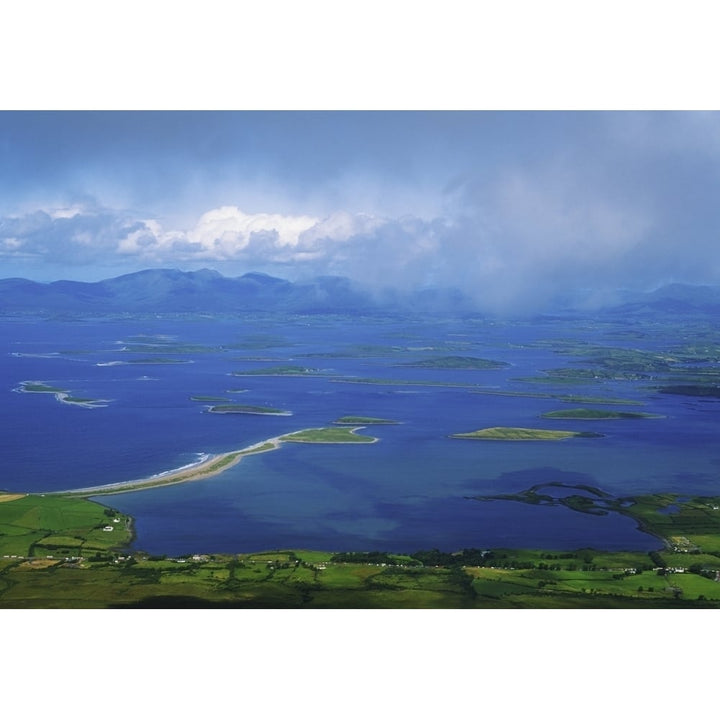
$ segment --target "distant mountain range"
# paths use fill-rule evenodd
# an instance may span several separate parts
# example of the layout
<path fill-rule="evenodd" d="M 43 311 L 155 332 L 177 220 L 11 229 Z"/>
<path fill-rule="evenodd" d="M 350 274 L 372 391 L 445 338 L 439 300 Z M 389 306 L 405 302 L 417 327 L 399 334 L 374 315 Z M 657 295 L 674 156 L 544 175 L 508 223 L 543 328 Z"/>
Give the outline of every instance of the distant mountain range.
<path fill-rule="evenodd" d="M 456 290 L 434 288 L 405 293 L 391 288 L 371 291 L 343 277 L 325 276 L 302 282 L 293 282 L 261 273 L 251 272 L 235 278 L 228 278 L 213 270 L 183 271 L 167 269 L 150 269 L 96 282 L 61 281 L 42 283 L 16 278 L 0 279 L 0 312 L 130 312 L 177 313 L 200 312 L 227 313 L 250 312 L 341 313 L 406 312 L 459 314 L 477 312 L 478 308 L 471 298 Z M 606 311 L 631 314 L 651 314 L 720 313 L 720 287 L 672 284 L 648 293 L 626 292 Z M 564 311 L 572 310 L 572 305 L 565 304 Z"/>
<path fill-rule="evenodd" d="M 472 310 L 472 303 L 458 291 L 428 290 L 407 294 L 388 290 L 372 293 L 343 277 L 325 276 L 304 282 L 293 282 L 261 273 L 252 272 L 235 278 L 225 277 L 216 271 L 207 269 L 189 272 L 167 269 L 149 269 L 97 282 L 61 281 L 42 283 L 16 278 L 0 280 L 0 311 L 89 312 L 154 312 L 158 313 L 280 311 L 310 313 L 343 312 L 368 312 L 388 310 L 446 311 L 451 310 Z"/>
<path fill-rule="evenodd" d="M 698 313 L 720 313 L 720 286 L 692 285 L 673 283 L 647 293 L 626 293 L 623 302 L 615 308 L 617 311 L 637 313 L 651 313 L 655 312 L 671 314 Z"/>

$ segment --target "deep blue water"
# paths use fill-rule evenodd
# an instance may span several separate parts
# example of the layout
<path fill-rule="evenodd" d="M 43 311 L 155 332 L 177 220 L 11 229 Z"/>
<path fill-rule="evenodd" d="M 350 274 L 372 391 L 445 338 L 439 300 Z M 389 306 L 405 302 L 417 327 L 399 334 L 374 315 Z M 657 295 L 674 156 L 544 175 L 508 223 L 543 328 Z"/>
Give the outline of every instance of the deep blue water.
<path fill-rule="evenodd" d="M 541 482 L 583 483 L 618 495 L 659 491 L 717 495 L 720 452 L 717 443 L 720 401 L 657 394 L 640 381 L 557 386 L 522 383 L 515 379 L 578 361 L 533 342 L 566 338 L 598 342 L 598 328 L 585 323 L 510 323 L 311 317 L 194 318 L 107 318 L 76 320 L 7 319 L 0 321 L 0 369 L 4 399 L 0 418 L 4 465 L 0 487 L 12 491 L 40 491 L 75 488 L 139 478 L 187 464 L 202 454 L 234 450 L 286 432 L 325 425 L 346 414 L 397 419 L 398 425 L 372 426 L 364 431 L 381 439 L 373 445 L 284 445 L 280 450 L 250 457 L 223 474 L 204 481 L 106 497 L 102 500 L 136 517 L 137 547 L 154 553 L 235 552 L 288 547 L 336 550 L 507 547 L 652 549 L 659 541 L 638 531 L 631 520 L 615 515 L 596 517 L 560 507 L 536 507 L 508 501 L 479 502 L 471 496 L 519 491 Z M 665 420 L 581 422 L 540 419 L 543 412 L 570 406 L 553 399 L 485 395 L 466 388 L 338 383 L 339 376 L 430 380 L 481 385 L 486 388 L 634 398 L 646 404 L 635 409 L 667 416 Z M 559 442 L 512 443 L 460 441 L 448 435 L 498 425 L 598 431 L 607 437 Z M 465 355 L 508 361 L 510 368 L 478 371 L 398 367 L 400 363 L 446 354 Z M 266 405 L 293 412 L 288 417 L 208 414 L 204 403 L 190 400 L 191 395 L 223 396 L 243 404 Z M 14 392 L 23 381 L 42 381 L 80 397 L 109 400 L 106 407 L 88 409 L 60 403 L 50 394 Z M 303 377 L 231 376 L 232 372 L 290 364 L 322 370 L 328 375 Z M 318 356 L 360 345 L 384 346 L 389 352 L 377 357 Z M 187 361 L 179 364 L 135 364 L 128 360 L 158 357 Z M 169 355 L 167 342 L 208 349 Z M 153 351 L 128 352 L 139 343 L 157 345 Z"/>

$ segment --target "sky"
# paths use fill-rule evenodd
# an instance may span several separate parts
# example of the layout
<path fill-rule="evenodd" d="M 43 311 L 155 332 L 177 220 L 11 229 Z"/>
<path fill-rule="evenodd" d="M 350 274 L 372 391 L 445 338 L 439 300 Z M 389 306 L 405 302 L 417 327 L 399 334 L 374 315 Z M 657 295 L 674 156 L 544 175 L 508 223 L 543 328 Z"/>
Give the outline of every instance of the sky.
<path fill-rule="evenodd" d="M 651 290 L 669 282 L 720 284 L 720 116 L 717 112 L 567 111 L 437 111 L 124 111 L 0 112 L 0 277 L 22 277 L 42 281 L 65 279 L 94 281 L 146 268 L 215 269 L 230 277 L 257 270 L 296 281 L 322 275 L 343 275 L 370 286 L 459 288 L 489 309 L 539 308 L 567 295 L 600 305 L 619 289 Z"/>

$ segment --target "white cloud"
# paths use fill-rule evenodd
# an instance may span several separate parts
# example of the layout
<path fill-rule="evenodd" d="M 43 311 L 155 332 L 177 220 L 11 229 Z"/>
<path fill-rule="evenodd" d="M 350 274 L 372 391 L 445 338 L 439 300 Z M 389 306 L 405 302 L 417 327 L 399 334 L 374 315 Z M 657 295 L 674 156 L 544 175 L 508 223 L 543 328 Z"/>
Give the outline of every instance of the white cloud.
<path fill-rule="evenodd" d="M 66 218 L 71 218 L 82 213 L 83 209 L 78 206 L 69 207 L 61 208 L 54 209 L 48 212 L 51 218 L 55 219 Z"/>
<path fill-rule="evenodd" d="M 310 216 L 288 216 L 276 214 L 246 214 L 235 206 L 225 206 L 207 212 L 202 215 L 194 229 L 187 233 L 188 240 L 193 243 L 198 243 L 209 255 L 222 259 L 234 257 L 249 246 L 255 236 L 272 236 L 274 246 L 280 248 L 298 246 L 300 234 L 318 224 L 318 219 Z"/>

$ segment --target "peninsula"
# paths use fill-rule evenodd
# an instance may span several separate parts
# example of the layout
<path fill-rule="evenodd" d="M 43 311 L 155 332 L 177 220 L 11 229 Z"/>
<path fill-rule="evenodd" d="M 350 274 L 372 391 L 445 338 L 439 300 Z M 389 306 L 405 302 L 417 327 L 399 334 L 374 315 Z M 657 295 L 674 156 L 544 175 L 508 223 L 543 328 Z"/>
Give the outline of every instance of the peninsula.
<path fill-rule="evenodd" d="M 363 427 L 326 427 L 324 428 L 310 428 L 275 437 L 256 443 L 245 448 L 214 455 L 205 455 L 197 462 L 144 478 L 76 489 L 50 492 L 46 495 L 67 495 L 84 497 L 114 494 L 143 490 L 163 486 L 210 478 L 219 474 L 239 463 L 246 456 L 279 449 L 283 442 L 336 444 L 341 443 L 377 443 L 377 438 L 355 434 Z"/>

